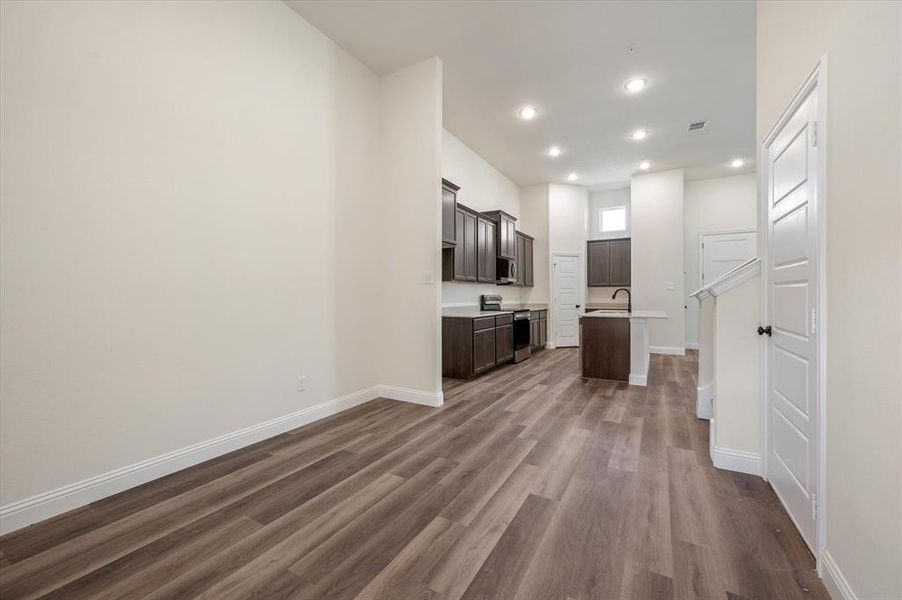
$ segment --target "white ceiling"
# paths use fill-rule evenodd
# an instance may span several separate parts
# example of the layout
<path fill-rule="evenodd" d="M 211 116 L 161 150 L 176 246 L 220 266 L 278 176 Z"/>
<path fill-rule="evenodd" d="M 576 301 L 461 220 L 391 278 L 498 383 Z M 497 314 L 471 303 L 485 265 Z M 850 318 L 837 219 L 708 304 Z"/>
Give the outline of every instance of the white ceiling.
<path fill-rule="evenodd" d="M 752 171 L 755 149 L 755 3 L 751 1 L 691 2 L 418 2 L 352 1 L 312 2 L 296 0 L 286 4 L 377 73 L 386 74 L 436 55 L 444 64 L 444 127 L 519 185 L 564 181 L 568 171 L 579 172 L 578 184 L 601 188 L 626 184 L 642 159 L 653 161 L 652 171 L 683 167 L 689 180 Z M 648 78 L 648 90 L 630 96 L 622 85 L 634 76 Z M 524 103 L 536 106 L 541 113 L 534 121 L 522 122 L 515 114 Z M 630 141 L 628 134 L 639 127 L 651 132 L 644 142 Z M 708 120 L 709 126 L 701 132 L 687 133 L 689 122 Z M 554 143 L 565 150 L 556 160 L 545 156 L 544 150 Z M 745 158 L 748 166 L 737 171 L 727 165 L 733 157 Z"/>

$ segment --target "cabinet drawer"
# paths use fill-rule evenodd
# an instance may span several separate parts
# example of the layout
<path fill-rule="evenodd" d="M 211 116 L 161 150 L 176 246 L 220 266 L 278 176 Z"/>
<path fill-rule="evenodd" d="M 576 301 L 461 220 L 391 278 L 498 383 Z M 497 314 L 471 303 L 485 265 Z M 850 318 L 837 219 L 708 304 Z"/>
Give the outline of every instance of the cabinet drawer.
<path fill-rule="evenodd" d="M 513 320 L 513 316 L 510 314 L 506 314 L 502 315 L 498 315 L 496 318 L 496 324 L 499 326 L 509 324 L 511 324 Z"/>
<path fill-rule="evenodd" d="M 492 316 L 490 317 L 482 317 L 473 319 L 473 330 L 478 331 L 493 328 L 495 327 L 495 321 L 496 317 Z"/>

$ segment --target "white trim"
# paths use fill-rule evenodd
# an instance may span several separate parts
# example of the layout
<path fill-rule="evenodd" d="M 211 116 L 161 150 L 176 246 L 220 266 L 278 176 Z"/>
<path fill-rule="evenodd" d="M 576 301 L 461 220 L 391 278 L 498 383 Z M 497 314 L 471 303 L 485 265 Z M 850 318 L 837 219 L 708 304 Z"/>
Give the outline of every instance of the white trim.
<path fill-rule="evenodd" d="M 432 393 L 391 386 L 377 385 L 288 414 L 117 469 L 0 507 L 0 535 L 10 532 L 159 478 L 352 408 L 379 397 L 431 406 L 441 406 L 442 392 Z"/>
<path fill-rule="evenodd" d="M 555 344 L 551 342 L 547 342 L 545 347 L 547 348 L 545 349 L 552 349 L 552 350 L 556 348 L 556 346 Z"/>
<path fill-rule="evenodd" d="M 701 419 L 711 419 L 713 415 L 714 383 L 712 382 L 704 386 L 697 387 L 697 417 Z"/>
<path fill-rule="evenodd" d="M 638 375 L 630 374 L 629 376 L 628 383 L 631 385 L 643 386 L 647 386 L 647 375 Z"/>
<path fill-rule="evenodd" d="M 857 597 L 848 582 L 839 569 L 831 554 L 825 549 L 822 553 L 820 564 L 823 572 L 821 576 L 825 586 L 833 599 L 837 599 L 841 598 L 845 600 L 857 600 Z"/>
<path fill-rule="evenodd" d="M 713 445 L 711 448 L 711 456 L 714 466 L 721 469 L 761 476 L 762 472 L 762 454 L 720 447 Z"/>
<path fill-rule="evenodd" d="M 818 245 L 816 258 L 817 280 L 817 376 L 816 405 L 817 469 L 816 546 L 815 555 L 818 575 L 824 579 L 827 541 L 827 424 L 826 420 L 827 408 L 826 376 L 827 362 L 827 230 L 826 223 L 828 122 L 827 105 L 827 58 L 825 54 L 819 60 L 765 137 L 759 148 L 759 179 L 758 186 L 759 228 L 762 232 L 762 256 L 761 301 L 763 322 L 769 323 L 767 279 L 770 236 L 770 229 L 767 219 L 767 190 L 769 174 L 766 158 L 767 149 L 792 116 L 815 88 L 817 92 L 817 170 L 815 204 L 818 233 Z M 768 344 L 762 344 L 761 377 L 761 445 L 763 454 L 762 475 L 767 480 L 769 431 L 767 381 L 769 376 L 768 363 Z"/>
<path fill-rule="evenodd" d="M 681 356 L 685 355 L 685 347 L 676 347 L 654 346 L 649 346 L 649 353 L 652 354 L 675 355 Z"/>
<path fill-rule="evenodd" d="M 718 296 L 752 279 L 762 271 L 762 259 L 759 257 L 755 257 L 738 266 L 690 295 L 696 297 L 700 302 L 711 295 Z"/>
<path fill-rule="evenodd" d="M 689 341 L 685 342 L 685 349 L 690 350 L 688 349 L 697 350 L 700 348 L 699 343 L 699 342 L 698 342 Z"/>
<path fill-rule="evenodd" d="M 443 405 L 443 392 L 427 392 L 406 388 L 384 385 L 378 385 L 378 391 L 379 397 L 411 403 L 434 407 L 439 407 Z"/>

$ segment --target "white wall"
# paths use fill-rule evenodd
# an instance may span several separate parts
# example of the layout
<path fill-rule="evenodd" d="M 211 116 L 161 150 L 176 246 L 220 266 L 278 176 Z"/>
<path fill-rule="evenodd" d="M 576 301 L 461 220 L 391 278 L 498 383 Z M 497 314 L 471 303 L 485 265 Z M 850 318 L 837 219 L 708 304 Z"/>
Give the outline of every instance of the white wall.
<path fill-rule="evenodd" d="M 0 136 L 2 140 L 0 195 L 0 320 L 0 505 L 9 503 L 299 410 L 382 382 L 431 392 L 438 389 L 438 287 L 421 285 L 423 273 L 439 274 L 439 217 L 440 65 L 434 60 L 381 81 L 282 3 L 264 3 L 6 3 L 0 5 Z M 408 299 L 402 309 L 382 304 L 387 279 Z M 385 246 L 384 226 L 409 224 Z M 296 393 L 296 376 L 307 375 L 307 392 Z M 372 353 L 387 340 L 391 330 L 392 352 Z"/>
<path fill-rule="evenodd" d="M 663 310 L 669 318 L 649 321 L 649 343 L 652 348 L 670 348 L 680 352 L 684 347 L 685 328 L 684 323 L 684 264 L 683 259 L 684 179 L 682 169 L 636 175 L 631 178 L 631 287 L 633 308 L 643 310 Z"/>
<path fill-rule="evenodd" d="M 826 189 L 827 297 L 827 554 L 858 598 L 897 598 L 902 596 L 902 528 L 902 356 L 902 181 L 902 113 L 902 4 L 895 2 L 760 2 L 758 3 L 758 65 L 757 128 L 759 144 L 822 55 L 828 57 L 827 122 L 820 134 L 827 157 Z"/>
<path fill-rule="evenodd" d="M 382 306 L 376 320 L 384 328 L 380 347 L 384 347 L 384 340 L 391 340 L 390 351 L 380 352 L 380 383 L 433 393 L 441 391 L 441 291 L 436 282 L 441 281 L 441 247 L 442 65 L 438 59 L 433 58 L 384 77 L 381 82 L 382 162 L 379 184 L 384 193 L 380 211 L 388 235 L 384 236 L 385 258 L 381 271 Z M 356 246 L 357 254 L 365 254 L 369 248 Z M 370 314 L 369 326 L 374 327 L 374 315 Z"/>
<path fill-rule="evenodd" d="M 550 266 L 549 249 L 549 184 L 539 184 L 520 188 L 520 216 L 518 224 L 523 231 L 534 237 L 533 248 L 533 287 L 527 288 L 522 288 L 521 299 L 526 302 L 533 303 L 549 303 L 550 294 L 549 271 Z"/>
<path fill-rule="evenodd" d="M 594 191 L 589 192 L 589 208 L 588 223 L 590 240 L 623 238 L 630 236 L 630 190 L 628 186 L 621 189 Z M 599 220 L 599 213 L 602 208 L 609 208 L 617 206 L 626 206 L 626 229 L 622 231 L 606 232 L 601 231 Z"/>
<path fill-rule="evenodd" d="M 580 304 L 585 305 L 586 287 L 585 275 L 586 257 L 588 193 L 586 188 L 580 186 L 557 184 L 549 184 L 548 189 L 549 239 L 549 275 L 553 279 L 553 253 L 580 253 L 581 274 L 581 293 Z M 549 310 L 548 336 L 551 341 L 555 341 L 554 335 L 556 324 L 552 310 Z M 553 280 L 549 279 L 549 298 L 553 299 Z"/>
<path fill-rule="evenodd" d="M 699 234 L 740 229 L 757 229 L 757 178 L 754 173 L 685 182 L 684 199 L 685 290 L 686 296 L 686 344 L 697 345 L 699 341 L 699 302 L 687 296 L 701 286 L 699 266 Z"/>
<path fill-rule="evenodd" d="M 461 187 L 457 196 L 458 202 L 476 211 L 503 210 L 516 217 L 520 217 L 520 200 L 518 187 L 462 142 L 445 129 L 442 138 L 442 177 Z M 505 302 L 520 302 L 525 288 L 487 284 L 456 282 L 442 282 L 442 305 L 477 305 L 481 294 L 502 294 Z M 517 228 L 532 236 L 532 232 L 524 228 L 522 223 L 518 221 Z"/>

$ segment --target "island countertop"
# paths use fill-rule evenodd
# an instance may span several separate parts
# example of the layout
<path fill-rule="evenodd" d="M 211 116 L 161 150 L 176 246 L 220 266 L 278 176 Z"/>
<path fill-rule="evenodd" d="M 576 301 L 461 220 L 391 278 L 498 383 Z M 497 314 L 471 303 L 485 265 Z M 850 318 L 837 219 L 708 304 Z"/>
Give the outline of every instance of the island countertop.
<path fill-rule="evenodd" d="M 580 318 L 631 318 L 654 319 L 666 319 L 667 315 L 663 311 L 653 310 L 635 310 L 631 312 L 612 310 L 601 310 L 580 315 Z"/>

